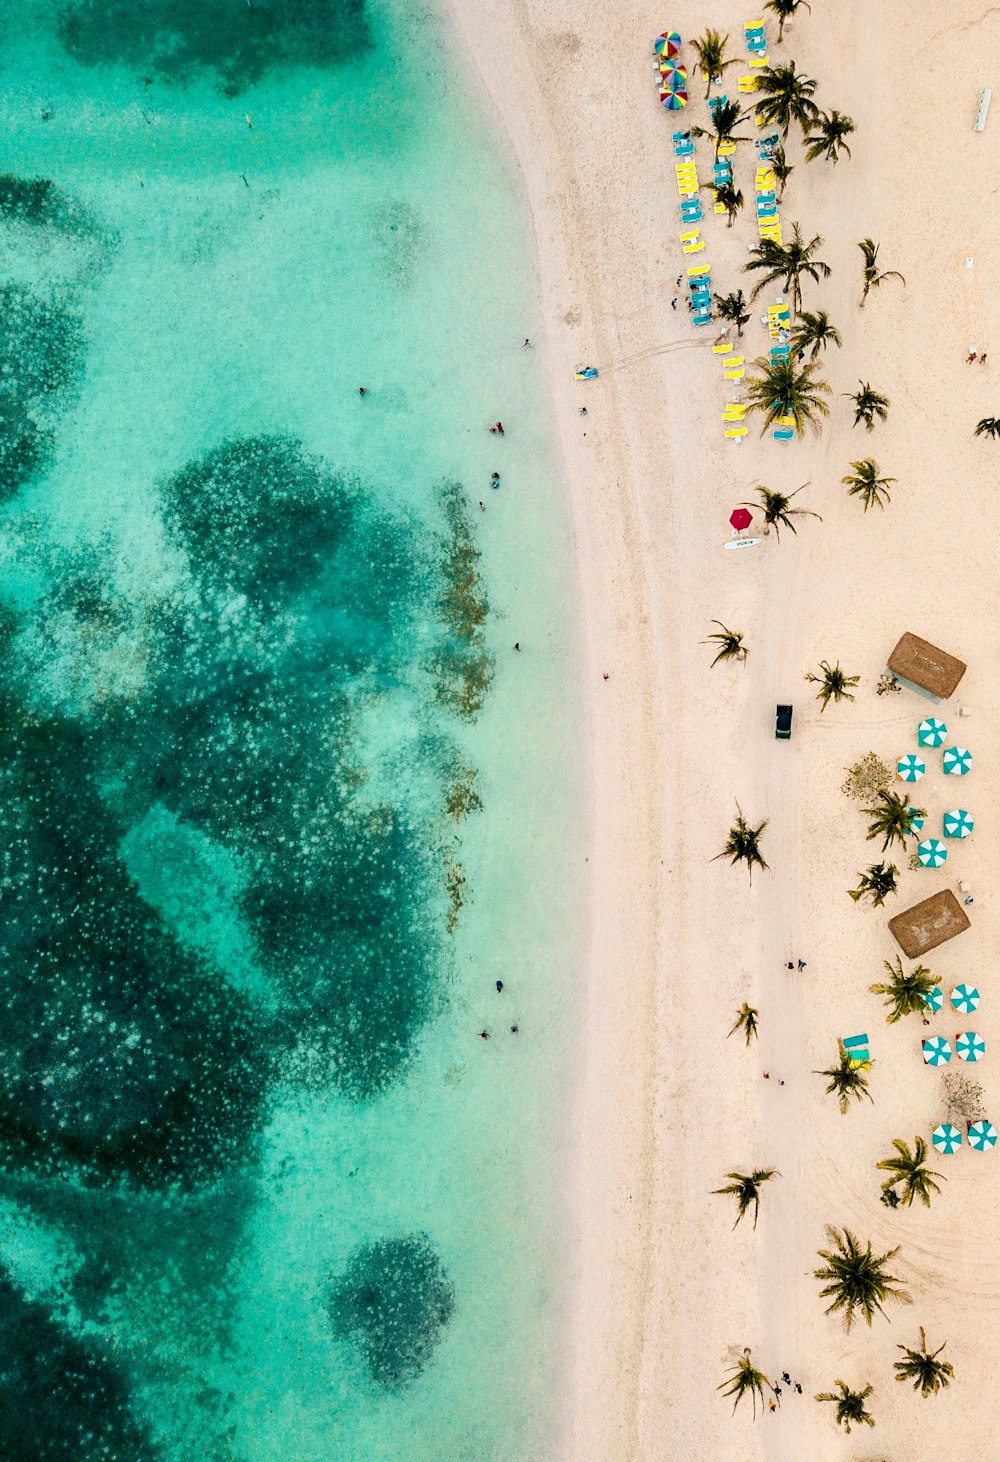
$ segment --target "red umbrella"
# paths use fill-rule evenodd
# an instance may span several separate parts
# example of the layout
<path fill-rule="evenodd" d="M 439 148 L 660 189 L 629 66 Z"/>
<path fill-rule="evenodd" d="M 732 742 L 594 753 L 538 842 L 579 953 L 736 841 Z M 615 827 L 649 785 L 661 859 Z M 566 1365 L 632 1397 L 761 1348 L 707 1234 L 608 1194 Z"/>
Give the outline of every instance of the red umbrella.
<path fill-rule="evenodd" d="M 730 519 L 730 524 L 738 531 L 742 531 L 749 527 L 752 521 L 752 513 L 745 508 L 740 507 L 733 510 Z"/>

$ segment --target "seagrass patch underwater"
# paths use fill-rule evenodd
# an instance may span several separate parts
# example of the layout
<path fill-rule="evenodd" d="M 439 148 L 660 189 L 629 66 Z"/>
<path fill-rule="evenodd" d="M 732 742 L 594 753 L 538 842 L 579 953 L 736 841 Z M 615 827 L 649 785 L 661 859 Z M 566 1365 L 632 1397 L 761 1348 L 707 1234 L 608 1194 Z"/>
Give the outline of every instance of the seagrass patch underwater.
<path fill-rule="evenodd" d="M 0 182 L 0 963 L 0 1456 L 99 1462 L 301 1461 L 527 1457 L 542 1401 L 545 1273 L 532 1229 L 533 1133 L 559 1085 L 559 1056 L 544 1032 L 561 999 L 554 929 L 565 903 L 557 860 L 536 892 L 525 839 L 548 860 L 551 809 L 566 823 L 549 741 L 517 748 L 532 705 L 544 721 L 562 683 L 544 653 L 518 693 L 499 665 L 513 612 L 522 636 L 560 622 L 561 546 L 545 500 L 546 428 L 527 360 L 492 360 L 532 319 L 523 221 L 510 209 L 511 184 L 442 50 L 436 16 L 353 0 L 166 5 L 122 0 L 35 0 L 25 8 L 0 3 L 0 112 L 17 139 Z M 522 484 L 521 527 L 532 547 L 505 559 L 511 498 L 478 507 L 493 447 L 478 422 L 496 393 L 524 416 L 503 469 Z M 501 969 L 511 995 L 490 1044 L 477 1033 L 492 1021 Z M 486 260 L 475 240 L 486 226 L 495 248 Z"/>

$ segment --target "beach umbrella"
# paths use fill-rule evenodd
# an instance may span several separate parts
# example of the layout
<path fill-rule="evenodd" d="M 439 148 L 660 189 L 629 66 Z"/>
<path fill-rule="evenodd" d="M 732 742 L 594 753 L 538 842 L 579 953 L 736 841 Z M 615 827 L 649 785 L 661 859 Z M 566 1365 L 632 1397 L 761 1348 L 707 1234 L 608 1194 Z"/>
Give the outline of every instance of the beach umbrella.
<path fill-rule="evenodd" d="M 944 814 L 943 825 L 945 836 L 955 838 L 964 838 L 970 835 L 974 827 L 974 821 L 970 814 L 964 809 L 955 809 Z"/>
<path fill-rule="evenodd" d="M 970 769 L 972 762 L 972 753 L 965 748 L 951 747 L 945 750 L 943 756 L 943 770 L 946 775 L 966 775 Z"/>
<path fill-rule="evenodd" d="M 752 513 L 745 508 L 737 507 L 730 515 L 730 522 L 734 529 L 738 531 L 742 531 L 749 527 L 753 519 Z"/>
<path fill-rule="evenodd" d="M 942 866 L 946 860 L 948 855 L 947 849 L 941 840 L 934 838 L 930 838 L 918 844 L 917 853 L 921 866 L 935 868 Z"/>
<path fill-rule="evenodd" d="M 907 782 L 916 782 L 924 776 L 926 771 L 925 763 L 915 754 L 911 753 L 900 758 L 897 762 L 897 773 L 901 779 Z"/>
<path fill-rule="evenodd" d="M 931 1066 L 941 1066 L 950 1062 L 952 1054 L 950 1045 L 943 1037 L 933 1036 L 922 1041 L 922 1049 L 924 1062 Z"/>
<path fill-rule="evenodd" d="M 968 1133 L 970 1145 L 977 1150 L 983 1151 L 993 1148 L 997 1142 L 997 1130 L 992 1123 L 985 1119 L 968 1123 Z"/>
<path fill-rule="evenodd" d="M 680 91 L 668 91 L 661 94 L 661 100 L 664 107 L 668 110 L 678 110 L 685 106 L 688 100 L 686 92 Z"/>
<path fill-rule="evenodd" d="M 925 826 L 925 817 L 917 814 L 914 809 L 909 816 L 909 829 L 912 834 L 918 833 Z"/>
<path fill-rule="evenodd" d="M 667 86 L 672 90 L 685 90 L 687 85 L 687 73 L 685 69 L 672 63 L 661 63 L 660 72 L 661 84 Z"/>
<path fill-rule="evenodd" d="M 962 983 L 954 988 L 950 997 L 953 1008 L 961 1013 L 973 1013 L 978 1007 L 981 997 L 977 988 L 966 983 Z"/>
<path fill-rule="evenodd" d="M 965 1032 L 956 1036 L 955 1051 L 961 1059 L 968 1062 L 977 1062 L 984 1057 L 986 1049 L 986 1042 L 977 1032 Z"/>
<path fill-rule="evenodd" d="M 935 1148 L 946 1155 L 954 1154 L 962 1145 L 963 1137 L 961 1130 L 951 1123 L 942 1123 L 932 1132 L 932 1141 Z"/>
<path fill-rule="evenodd" d="M 930 717 L 925 719 L 919 724 L 917 734 L 918 744 L 922 746 L 938 747 L 943 745 L 948 729 L 946 724 L 938 718 Z"/>
<path fill-rule="evenodd" d="M 937 1013 L 941 1008 L 943 1004 L 943 993 L 940 986 L 936 986 L 929 994 L 920 997 L 925 1008 L 932 1013 Z"/>

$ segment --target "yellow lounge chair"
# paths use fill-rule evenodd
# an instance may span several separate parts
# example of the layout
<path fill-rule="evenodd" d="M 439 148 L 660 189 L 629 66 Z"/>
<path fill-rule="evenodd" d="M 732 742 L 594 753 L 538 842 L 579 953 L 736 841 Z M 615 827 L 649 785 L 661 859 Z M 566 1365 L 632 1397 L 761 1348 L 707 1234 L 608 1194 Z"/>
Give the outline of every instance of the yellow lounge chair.
<path fill-rule="evenodd" d="M 714 353 L 722 355 L 732 352 L 733 346 L 731 342 L 727 342 L 714 344 L 712 348 Z"/>
<path fill-rule="evenodd" d="M 768 55 L 765 51 L 764 53 L 756 53 L 749 58 L 749 67 L 754 68 L 765 67 L 769 65 Z"/>
<path fill-rule="evenodd" d="M 684 231 L 679 233 L 679 240 L 682 244 L 696 240 L 699 236 L 699 229 L 696 228 Z"/>
<path fill-rule="evenodd" d="M 682 250 L 683 254 L 693 254 L 703 251 L 705 247 L 704 241 L 684 244 Z"/>
<path fill-rule="evenodd" d="M 738 77 L 738 88 L 740 93 L 749 93 L 757 90 L 757 77 L 752 75 Z"/>
<path fill-rule="evenodd" d="M 738 441 L 747 435 L 748 428 L 744 427 L 726 429 L 724 434 L 726 439 Z"/>
<path fill-rule="evenodd" d="M 724 141 L 719 145 L 718 154 L 721 157 L 727 157 L 735 155 L 736 149 L 736 143 L 731 141 Z"/>
<path fill-rule="evenodd" d="M 706 274 L 710 273 L 710 267 L 706 264 L 693 265 L 688 267 L 687 272 L 689 278 L 696 278 Z"/>

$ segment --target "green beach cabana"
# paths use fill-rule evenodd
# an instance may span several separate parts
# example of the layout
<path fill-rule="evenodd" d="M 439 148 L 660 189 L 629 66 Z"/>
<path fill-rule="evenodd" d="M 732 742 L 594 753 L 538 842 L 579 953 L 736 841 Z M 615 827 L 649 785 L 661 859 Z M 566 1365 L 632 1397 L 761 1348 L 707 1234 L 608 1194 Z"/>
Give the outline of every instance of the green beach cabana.
<path fill-rule="evenodd" d="M 917 733 L 918 744 L 927 747 L 938 747 L 942 746 L 947 735 L 948 727 L 942 720 L 934 717 L 929 717 L 920 722 Z"/>
<path fill-rule="evenodd" d="M 943 1002 L 943 993 L 940 986 L 936 986 L 929 994 L 920 997 L 926 1010 L 932 1013 L 937 1013 L 942 1008 Z"/>
<path fill-rule="evenodd" d="M 972 763 L 972 754 L 967 748 L 949 747 L 943 752 L 943 770 L 946 775 L 953 775 L 964 776 L 970 771 Z"/>
<path fill-rule="evenodd" d="M 963 982 L 954 988 L 950 998 L 953 1008 L 960 1013 L 973 1013 L 979 1006 L 981 997 L 978 988 Z"/>
<path fill-rule="evenodd" d="M 932 1136 L 932 1143 L 939 1152 L 948 1155 L 954 1154 L 963 1144 L 963 1135 L 960 1129 L 951 1123 L 943 1123 L 934 1129 Z"/>
<path fill-rule="evenodd" d="M 909 753 L 899 758 L 897 762 L 897 775 L 904 781 L 913 783 L 919 780 L 925 775 L 926 766 L 923 760 L 915 754 Z"/>
<path fill-rule="evenodd" d="M 985 1056 L 986 1048 L 985 1040 L 976 1032 L 965 1032 L 956 1036 L 955 1049 L 961 1060 L 968 1062 L 977 1062 Z"/>
<path fill-rule="evenodd" d="M 997 1144 L 997 1130 L 992 1123 L 984 1119 L 983 1120 L 968 1123 L 968 1133 L 970 1146 L 981 1151 L 992 1149 Z"/>
<path fill-rule="evenodd" d="M 948 853 L 945 844 L 937 838 L 931 838 L 920 843 L 917 849 L 917 855 L 921 866 L 935 868 L 942 866 L 947 859 Z"/>
<path fill-rule="evenodd" d="M 925 824 L 925 817 L 917 814 L 916 808 L 910 811 L 908 822 L 910 833 L 916 835 L 922 830 Z"/>
<path fill-rule="evenodd" d="M 930 1066 L 939 1066 L 950 1063 L 952 1056 L 951 1046 L 945 1038 L 938 1036 L 933 1036 L 922 1041 L 922 1050 L 924 1062 Z"/>
<path fill-rule="evenodd" d="M 946 837 L 963 839 L 969 836 L 974 828 L 974 820 L 968 811 L 960 808 L 945 812 L 943 820 L 943 830 Z"/>

